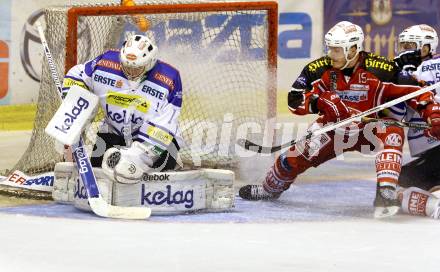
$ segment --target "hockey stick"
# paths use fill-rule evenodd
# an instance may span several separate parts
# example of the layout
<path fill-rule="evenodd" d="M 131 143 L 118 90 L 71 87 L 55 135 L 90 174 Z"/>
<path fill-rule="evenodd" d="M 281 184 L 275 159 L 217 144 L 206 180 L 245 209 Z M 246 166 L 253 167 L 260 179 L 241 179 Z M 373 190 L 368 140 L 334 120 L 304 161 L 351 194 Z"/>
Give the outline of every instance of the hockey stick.
<path fill-rule="evenodd" d="M 382 123 L 386 126 L 396 126 L 400 127 L 405 128 L 405 127 L 415 129 L 429 129 L 431 126 L 426 123 L 415 123 L 411 122 L 399 121 L 387 119 L 382 119 L 374 118 L 364 117 L 361 119 L 363 123 L 368 123 L 377 122 Z"/>
<path fill-rule="evenodd" d="M 276 152 L 288 147 L 295 145 L 297 142 L 310 139 L 314 137 L 335 129 L 349 124 L 353 122 L 358 122 L 362 121 L 361 118 L 377 112 L 389 107 L 393 106 L 399 103 L 418 96 L 422 94 L 440 87 L 440 82 L 435 83 L 435 84 L 422 88 L 419 90 L 408 94 L 380 105 L 358 114 L 345 119 L 339 122 L 329 125 L 323 127 L 314 131 L 310 131 L 304 136 L 299 139 L 295 139 L 281 145 L 275 146 L 262 146 L 254 143 L 246 139 L 238 139 L 237 144 L 248 150 L 250 150 L 259 153 L 263 153 L 268 154 Z"/>
<path fill-rule="evenodd" d="M 78 144 L 72 146 L 73 154 L 79 173 L 81 179 L 87 192 L 88 200 L 90 207 L 97 216 L 124 219 L 147 219 L 151 214 L 151 209 L 147 207 L 125 207 L 110 205 L 101 196 L 93 170 L 85 149 L 82 137 L 81 137 Z M 48 65 L 50 69 L 51 75 L 57 89 L 60 97 L 62 96 L 62 86 L 48 45 L 40 22 L 37 22 L 36 24 L 41 40 Z"/>

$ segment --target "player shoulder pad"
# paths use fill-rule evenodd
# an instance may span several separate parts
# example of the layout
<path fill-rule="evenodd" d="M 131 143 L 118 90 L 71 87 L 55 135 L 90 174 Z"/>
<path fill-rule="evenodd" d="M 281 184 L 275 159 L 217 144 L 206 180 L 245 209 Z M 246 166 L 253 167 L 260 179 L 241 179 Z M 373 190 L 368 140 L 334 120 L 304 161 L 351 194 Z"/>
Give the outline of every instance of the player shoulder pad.
<path fill-rule="evenodd" d="M 361 59 L 363 59 L 362 63 L 365 69 L 369 72 L 376 76 L 380 81 L 385 82 L 391 82 L 395 79 L 396 75 L 399 71 L 397 66 L 391 61 L 381 56 L 366 52 L 361 52 L 360 55 Z"/>
<path fill-rule="evenodd" d="M 85 64 L 85 73 L 89 76 L 99 67 L 103 68 L 104 69 L 110 69 L 114 71 L 116 71 L 116 73 L 122 73 L 122 68 L 121 70 L 119 55 L 119 51 L 112 50 L 108 50 L 94 59 L 86 63 Z"/>
<path fill-rule="evenodd" d="M 315 81 L 321 78 L 325 71 L 331 68 L 331 60 L 329 57 L 325 56 L 323 57 L 322 57 L 312 61 L 306 65 L 297 80 L 294 82 L 293 87 L 296 88 L 301 89 L 299 88 L 311 89 L 311 84 Z"/>
<path fill-rule="evenodd" d="M 313 79 L 317 79 L 320 78 L 325 71 L 332 67 L 331 63 L 331 59 L 327 56 L 325 56 L 318 59 L 312 61 L 306 65 L 305 69 L 309 74 L 310 75 L 316 77 Z"/>
<path fill-rule="evenodd" d="M 148 74 L 148 78 L 153 81 L 169 88 L 170 88 L 170 90 L 174 91 L 177 86 L 177 89 L 181 89 L 180 79 L 180 75 L 178 70 L 169 64 L 162 61 L 158 60 L 156 64 L 153 68 Z"/>
<path fill-rule="evenodd" d="M 431 59 L 433 60 L 436 59 L 440 59 L 440 54 L 434 54 Z"/>
<path fill-rule="evenodd" d="M 118 63 L 120 63 L 120 51 L 115 49 L 111 49 L 106 51 L 102 54 L 102 58 L 100 59 L 112 61 Z"/>
<path fill-rule="evenodd" d="M 154 70 L 162 73 L 167 74 L 171 76 L 179 73 L 178 69 L 167 63 L 163 61 L 159 60 L 158 60 L 154 68 L 153 68 Z"/>

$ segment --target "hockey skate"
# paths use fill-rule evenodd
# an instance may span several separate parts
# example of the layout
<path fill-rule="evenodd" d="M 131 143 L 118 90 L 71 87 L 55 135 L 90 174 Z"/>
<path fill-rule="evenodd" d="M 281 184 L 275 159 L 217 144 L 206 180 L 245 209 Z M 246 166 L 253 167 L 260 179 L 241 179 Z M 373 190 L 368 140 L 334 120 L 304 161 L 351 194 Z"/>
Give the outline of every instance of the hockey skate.
<path fill-rule="evenodd" d="M 239 195 L 242 199 L 254 201 L 263 200 L 274 200 L 278 199 L 282 192 L 278 193 L 272 193 L 268 192 L 264 189 L 263 185 L 247 185 L 242 187 L 241 187 L 239 191 Z"/>
<path fill-rule="evenodd" d="M 400 207 L 400 203 L 397 197 L 397 192 L 395 187 L 388 185 L 381 185 L 377 184 L 376 196 L 374 202 L 375 211 L 374 212 L 374 218 L 379 219 L 390 217 L 394 215 L 398 212 Z"/>
<path fill-rule="evenodd" d="M 440 202 L 439 202 L 431 216 L 431 218 L 439 220 L 437 219 L 440 219 Z"/>

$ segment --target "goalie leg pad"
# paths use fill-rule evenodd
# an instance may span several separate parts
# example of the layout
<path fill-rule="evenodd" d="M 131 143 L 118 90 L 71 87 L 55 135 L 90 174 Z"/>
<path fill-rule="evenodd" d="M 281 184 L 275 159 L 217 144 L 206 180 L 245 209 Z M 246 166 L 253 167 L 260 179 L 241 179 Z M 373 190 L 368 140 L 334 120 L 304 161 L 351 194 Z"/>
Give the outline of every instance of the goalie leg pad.
<path fill-rule="evenodd" d="M 95 173 L 100 191 L 103 197 L 107 202 L 117 206 L 148 207 L 152 210 L 152 215 L 158 215 L 181 214 L 197 211 L 208 212 L 219 212 L 231 210 L 234 206 L 235 194 L 233 185 L 234 177 L 234 173 L 228 170 L 206 169 L 176 172 L 157 172 L 144 175 L 142 180 L 135 184 L 125 184 L 113 181 L 106 177 L 102 170 L 98 168 L 94 168 Z M 83 184 L 77 178 L 73 194 L 74 206 L 82 210 L 90 210 Z"/>
<path fill-rule="evenodd" d="M 113 204 L 123 206 L 146 206 L 151 208 L 153 215 L 179 214 L 197 211 L 218 212 L 231 210 L 234 206 L 234 200 L 235 194 L 233 186 L 234 177 L 234 173 L 228 170 L 206 169 L 176 172 L 171 171 L 151 173 L 145 176 L 143 180 L 137 184 L 127 184 L 115 183 L 113 194 Z"/>
<path fill-rule="evenodd" d="M 234 198 L 235 196 L 233 183 L 234 179 L 234 173 L 226 170 L 204 169 L 204 175 L 208 180 L 206 188 L 206 209 L 211 212 L 220 211 L 231 210 L 234 206 Z"/>
<path fill-rule="evenodd" d="M 104 173 L 102 169 L 94 167 L 93 171 L 95 175 L 100 194 L 107 203 L 112 204 L 113 182 L 109 179 L 107 177 Z M 76 178 L 75 182 L 73 198 L 73 205 L 77 208 L 81 210 L 88 211 L 92 211 L 89 204 L 86 188 L 84 186 L 83 182 L 78 178 Z"/>
<path fill-rule="evenodd" d="M 74 194 L 74 188 L 76 184 L 78 177 L 78 172 L 75 166 L 75 162 L 60 162 L 55 165 L 54 174 L 54 184 L 52 193 L 52 197 L 56 202 L 60 203 L 65 204 L 73 202 Z"/>
<path fill-rule="evenodd" d="M 91 211 L 91 209 L 88 203 L 88 198 L 86 190 L 79 177 L 77 168 L 74 162 L 63 162 L 55 164 L 54 177 L 54 184 L 52 193 L 52 197 L 57 203 L 66 204 L 72 204 L 76 207 L 82 210 Z M 112 183 L 104 174 L 101 168 L 93 168 L 102 197 L 107 201 L 111 201 Z"/>

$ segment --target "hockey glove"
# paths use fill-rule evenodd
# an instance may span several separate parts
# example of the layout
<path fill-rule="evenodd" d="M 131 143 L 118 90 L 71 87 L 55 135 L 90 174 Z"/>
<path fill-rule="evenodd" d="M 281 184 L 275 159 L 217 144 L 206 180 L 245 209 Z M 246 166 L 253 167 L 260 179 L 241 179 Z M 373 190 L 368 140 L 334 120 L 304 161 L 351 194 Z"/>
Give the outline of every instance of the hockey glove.
<path fill-rule="evenodd" d="M 317 112 L 314 110 L 316 114 L 318 112 L 323 115 L 324 119 L 324 124 L 331 122 L 338 122 L 347 118 L 351 116 L 350 111 L 337 94 L 333 92 L 323 92 L 315 99 L 315 106 L 313 106 L 314 103 L 312 102 L 312 109 L 316 108 Z"/>
<path fill-rule="evenodd" d="M 395 64 L 397 65 L 400 70 L 405 71 L 416 71 L 418 66 L 420 65 L 422 61 L 421 56 L 420 50 L 416 50 L 414 51 L 406 51 L 401 53 L 396 57 L 394 59 Z"/>
<path fill-rule="evenodd" d="M 431 125 L 431 128 L 425 130 L 424 132 L 425 136 L 440 139 L 440 104 L 438 103 L 431 103 L 426 106 L 426 108 L 421 111 L 423 119 L 430 125 Z"/>
<path fill-rule="evenodd" d="M 304 100 L 304 91 L 305 90 L 292 88 L 290 92 L 288 94 L 288 106 L 291 110 L 295 110 L 296 109 L 303 104 Z"/>

